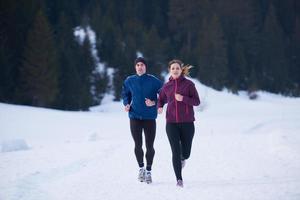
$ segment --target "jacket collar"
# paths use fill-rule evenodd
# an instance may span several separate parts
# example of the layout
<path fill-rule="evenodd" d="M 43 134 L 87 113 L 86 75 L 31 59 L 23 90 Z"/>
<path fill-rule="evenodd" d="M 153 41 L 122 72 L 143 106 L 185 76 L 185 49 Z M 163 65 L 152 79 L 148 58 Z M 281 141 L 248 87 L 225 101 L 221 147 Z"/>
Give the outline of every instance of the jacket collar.
<path fill-rule="evenodd" d="M 185 79 L 184 75 L 181 74 L 177 79 L 175 79 L 171 76 L 169 77 L 169 81 L 175 81 L 176 80 L 181 81 Z"/>
<path fill-rule="evenodd" d="M 148 75 L 146 74 L 148 73 L 145 73 L 141 75 L 136 74 L 136 75 L 138 78 L 142 78 Z"/>

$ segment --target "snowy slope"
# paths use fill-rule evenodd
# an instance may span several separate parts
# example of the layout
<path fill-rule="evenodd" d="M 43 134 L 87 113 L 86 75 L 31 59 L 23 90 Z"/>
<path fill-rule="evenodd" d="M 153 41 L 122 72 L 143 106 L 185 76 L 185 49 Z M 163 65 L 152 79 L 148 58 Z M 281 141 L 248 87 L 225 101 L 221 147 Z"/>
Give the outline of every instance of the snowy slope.
<path fill-rule="evenodd" d="M 238 96 L 223 92 L 215 91 L 194 81 L 196 85 L 202 101 L 202 105 L 196 108 L 196 130 L 191 157 L 188 161 L 183 173 L 185 188 L 176 188 L 175 176 L 171 164 L 171 153 L 165 132 L 165 113 L 159 116 L 157 122 L 157 135 L 155 145 L 156 153 L 153 166 L 153 183 L 149 185 L 137 181 L 137 174 L 138 170 L 133 151 L 133 143 L 129 130 L 128 118 L 121 103 L 106 100 L 102 106 L 93 108 L 91 112 L 68 112 L 23 106 L 0 104 L 0 200 L 93 200 L 97 199 L 114 200 L 126 199 L 161 200 L 188 199 L 216 200 L 220 199 L 231 200 L 300 200 L 300 98 L 286 98 L 268 93 L 260 92 L 260 98 L 255 101 L 249 101 L 244 95 Z"/>

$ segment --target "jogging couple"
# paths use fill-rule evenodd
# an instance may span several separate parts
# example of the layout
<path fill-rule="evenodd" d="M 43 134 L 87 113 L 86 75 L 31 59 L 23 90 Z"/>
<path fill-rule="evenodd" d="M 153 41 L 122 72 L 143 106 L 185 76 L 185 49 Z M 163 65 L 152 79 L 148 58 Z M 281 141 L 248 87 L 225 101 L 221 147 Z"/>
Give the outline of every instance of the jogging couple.
<path fill-rule="evenodd" d="M 195 130 L 194 125 L 195 120 L 193 106 L 199 106 L 200 100 L 197 91 L 193 82 L 185 78 L 189 74 L 190 65 L 184 65 L 182 61 L 178 60 L 171 60 L 168 65 L 168 69 L 171 76 L 168 82 L 164 84 L 157 78 L 152 75 L 146 73 L 147 63 L 144 58 L 138 57 L 134 62 L 136 74 L 127 77 L 123 84 L 122 93 L 122 97 L 125 110 L 129 114 L 131 132 L 135 145 L 134 150 L 139 168 L 138 175 L 138 180 L 142 182 L 152 183 L 151 169 L 155 152 L 153 145 L 156 133 L 156 123 L 157 113 L 161 114 L 163 111 L 163 106 L 167 103 L 166 116 L 166 130 L 172 153 L 172 162 L 174 171 L 176 176 L 177 186 L 183 187 L 182 168 L 184 167 L 186 160 L 190 157 L 192 142 Z M 146 160 L 146 166 L 144 162 L 143 139 L 143 131 L 145 136 L 146 150 L 145 156 Z"/>

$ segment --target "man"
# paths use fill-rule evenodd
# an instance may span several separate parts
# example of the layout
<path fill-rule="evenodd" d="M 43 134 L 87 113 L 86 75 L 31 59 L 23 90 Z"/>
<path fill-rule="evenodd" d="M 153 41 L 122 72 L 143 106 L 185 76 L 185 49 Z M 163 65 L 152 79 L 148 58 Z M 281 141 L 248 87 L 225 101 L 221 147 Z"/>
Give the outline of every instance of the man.
<path fill-rule="evenodd" d="M 127 77 L 123 84 L 122 95 L 123 103 L 125 107 L 125 111 L 129 113 L 130 123 L 130 128 L 131 132 L 135 145 L 134 152 L 140 169 L 139 170 L 138 180 L 142 182 L 152 183 L 151 170 L 155 151 L 153 146 L 155 138 L 156 133 L 157 103 L 157 96 L 161 87 L 163 83 L 157 78 L 152 75 L 146 73 L 147 64 L 145 58 L 139 57 L 134 61 L 136 73 L 137 74 Z M 146 147 L 146 170 L 144 163 L 143 138 L 143 132 L 144 132 Z"/>

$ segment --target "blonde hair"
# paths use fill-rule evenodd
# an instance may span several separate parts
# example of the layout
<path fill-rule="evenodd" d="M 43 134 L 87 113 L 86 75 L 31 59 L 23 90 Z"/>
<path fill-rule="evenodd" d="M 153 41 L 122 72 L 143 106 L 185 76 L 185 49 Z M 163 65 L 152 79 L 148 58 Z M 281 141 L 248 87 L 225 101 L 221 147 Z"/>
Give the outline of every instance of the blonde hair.
<path fill-rule="evenodd" d="M 190 71 L 189 70 L 194 66 L 187 64 L 188 65 L 184 65 L 184 64 L 181 60 L 175 59 L 171 60 L 168 64 L 168 68 L 170 68 L 172 64 L 176 63 L 180 65 L 178 66 L 180 66 L 182 70 L 182 74 L 186 76 L 189 76 Z"/>

